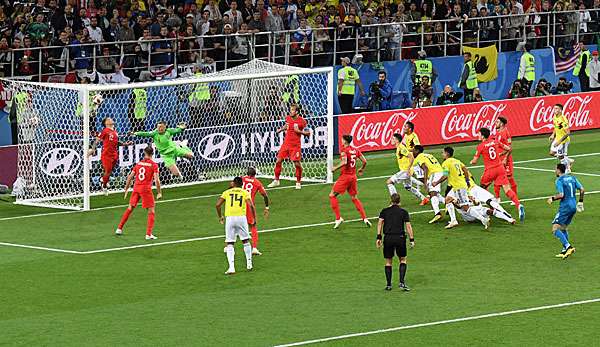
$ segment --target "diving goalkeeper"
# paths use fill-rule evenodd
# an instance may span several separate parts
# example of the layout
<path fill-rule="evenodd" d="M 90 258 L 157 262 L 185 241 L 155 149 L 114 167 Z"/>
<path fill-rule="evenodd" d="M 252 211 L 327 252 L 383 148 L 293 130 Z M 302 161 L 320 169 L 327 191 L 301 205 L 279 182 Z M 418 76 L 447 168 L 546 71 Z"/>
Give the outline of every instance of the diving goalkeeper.
<path fill-rule="evenodd" d="M 139 131 L 132 134 L 139 137 L 148 137 L 152 138 L 157 149 L 165 165 L 170 171 L 172 174 L 180 179 L 184 179 L 176 163 L 177 157 L 183 157 L 189 160 L 193 159 L 193 151 L 184 145 L 179 145 L 172 140 L 172 136 L 182 133 L 186 126 L 184 123 L 180 123 L 176 128 L 167 128 L 166 122 L 160 120 L 155 131 L 148 132 Z"/>

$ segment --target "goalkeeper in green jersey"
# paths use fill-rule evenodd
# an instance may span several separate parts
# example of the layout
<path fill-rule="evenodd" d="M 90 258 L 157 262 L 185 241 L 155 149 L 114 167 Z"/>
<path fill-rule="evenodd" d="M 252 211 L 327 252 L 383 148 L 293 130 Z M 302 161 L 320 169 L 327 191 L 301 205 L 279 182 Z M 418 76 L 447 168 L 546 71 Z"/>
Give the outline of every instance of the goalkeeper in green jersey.
<path fill-rule="evenodd" d="M 152 138 L 157 149 L 165 165 L 170 171 L 172 174 L 180 179 L 184 179 L 176 163 L 177 157 L 183 157 L 190 160 L 194 157 L 192 150 L 186 146 L 175 143 L 172 139 L 174 135 L 182 133 L 186 127 L 185 123 L 181 123 L 175 128 L 167 128 L 166 122 L 160 121 L 157 125 L 156 129 L 150 132 L 134 132 L 133 135 L 140 137 L 148 137 Z"/>

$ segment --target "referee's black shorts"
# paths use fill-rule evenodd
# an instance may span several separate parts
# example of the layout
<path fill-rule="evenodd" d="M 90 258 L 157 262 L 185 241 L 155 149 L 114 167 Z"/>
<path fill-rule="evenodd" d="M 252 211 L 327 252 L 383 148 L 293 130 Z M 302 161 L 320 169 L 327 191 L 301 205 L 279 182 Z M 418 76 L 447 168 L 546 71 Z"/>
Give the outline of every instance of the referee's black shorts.
<path fill-rule="evenodd" d="M 385 259 L 393 258 L 395 253 L 399 257 L 406 257 L 407 253 L 406 242 L 406 237 L 404 236 L 400 237 L 396 236 L 397 237 L 391 236 L 393 237 L 385 236 L 383 242 L 383 254 Z"/>

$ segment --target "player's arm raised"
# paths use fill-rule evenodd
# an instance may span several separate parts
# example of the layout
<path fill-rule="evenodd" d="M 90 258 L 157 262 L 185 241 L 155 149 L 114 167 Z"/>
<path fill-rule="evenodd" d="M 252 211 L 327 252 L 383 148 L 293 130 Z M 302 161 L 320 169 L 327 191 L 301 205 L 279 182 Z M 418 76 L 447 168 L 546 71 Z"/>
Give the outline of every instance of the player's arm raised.
<path fill-rule="evenodd" d="M 156 186 L 157 192 L 157 194 L 156 199 L 158 200 L 162 198 L 161 182 L 160 181 L 159 172 L 155 172 L 154 175 L 154 181 Z"/>
<path fill-rule="evenodd" d="M 216 210 L 219 221 L 222 224 L 224 224 L 224 217 L 223 219 L 221 208 L 223 204 L 225 201 L 225 199 L 221 197 L 218 198 L 216 205 Z"/>
<path fill-rule="evenodd" d="M 126 199 L 128 194 L 128 191 L 131 185 L 134 178 L 135 172 L 136 171 L 132 170 L 127 177 L 125 186 L 124 191 L 124 199 Z"/>
<path fill-rule="evenodd" d="M 358 174 L 359 176 L 362 175 L 367 165 L 367 161 L 365 157 L 361 154 L 359 158 L 362 164 L 361 168 L 358 170 Z"/>
<path fill-rule="evenodd" d="M 93 156 L 96 152 L 97 147 L 99 143 L 102 140 L 98 137 L 96 137 L 91 147 L 88 152 L 88 157 L 91 156 Z"/>

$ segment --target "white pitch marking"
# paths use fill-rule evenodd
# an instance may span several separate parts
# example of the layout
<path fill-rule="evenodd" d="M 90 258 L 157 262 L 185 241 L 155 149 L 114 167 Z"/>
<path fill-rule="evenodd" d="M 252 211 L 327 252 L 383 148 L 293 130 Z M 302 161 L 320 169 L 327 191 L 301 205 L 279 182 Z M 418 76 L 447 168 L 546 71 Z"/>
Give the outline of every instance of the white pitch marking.
<path fill-rule="evenodd" d="M 556 170 L 548 169 L 536 168 L 524 167 L 516 166 L 513 168 L 518 169 L 529 170 L 533 171 L 550 172 L 554 173 L 555 171 Z M 600 174 L 587 173 L 577 172 L 572 172 L 573 175 L 580 176 L 587 176 L 600 177 Z"/>
<path fill-rule="evenodd" d="M 600 302 L 600 298 L 593 299 L 571 302 L 549 305 L 499 312 L 473 316 L 423 323 L 396 327 L 349 334 L 310 340 L 303 341 L 292 343 L 277 345 L 274 347 L 287 347 L 298 346 L 352 338 L 398 331 L 433 326 L 483 319 L 506 316 L 525 313 L 574 306 Z"/>
<path fill-rule="evenodd" d="M 85 254 L 82 252 L 78 251 L 68 250 L 53 248 L 37 246 L 30 245 L 16 244 L 14 243 L 0 242 L 0 246 L 6 246 L 19 248 L 23 248 L 39 250 L 62 253 L 77 254 Z"/>

